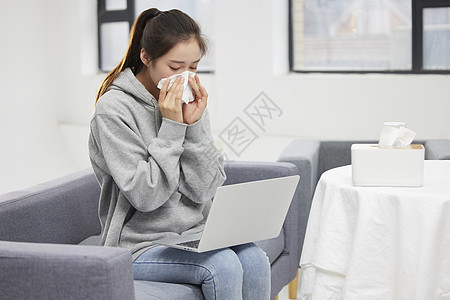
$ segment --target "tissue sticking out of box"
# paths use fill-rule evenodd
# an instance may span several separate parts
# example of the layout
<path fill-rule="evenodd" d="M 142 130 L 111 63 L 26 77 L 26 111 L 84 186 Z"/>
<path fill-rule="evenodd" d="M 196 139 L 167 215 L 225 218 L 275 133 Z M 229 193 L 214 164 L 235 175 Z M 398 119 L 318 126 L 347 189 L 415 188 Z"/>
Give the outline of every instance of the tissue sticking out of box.
<path fill-rule="evenodd" d="M 378 147 L 406 147 L 411 144 L 415 137 L 416 136 L 415 132 L 405 127 L 406 124 L 403 122 L 385 122 L 381 132 Z"/>

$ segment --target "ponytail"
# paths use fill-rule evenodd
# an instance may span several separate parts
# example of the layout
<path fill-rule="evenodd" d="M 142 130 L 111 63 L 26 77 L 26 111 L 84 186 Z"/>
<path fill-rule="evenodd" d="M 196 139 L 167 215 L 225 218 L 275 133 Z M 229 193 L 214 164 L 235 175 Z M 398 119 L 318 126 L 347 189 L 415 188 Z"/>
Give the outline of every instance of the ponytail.
<path fill-rule="evenodd" d="M 131 29 L 129 38 L 129 42 L 126 53 L 125 57 L 121 61 L 106 77 L 103 81 L 98 90 L 96 99 L 95 104 L 96 104 L 99 98 L 108 90 L 112 83 L 122 71 L 129 67 L 131 68 L 136 75 L 142 68 L 143 64 L 140 58 L 141 45 L 141 41 L 145 26 L 148 22 L 161 13 L 157 8 L 153 8 L 142 12 L 135 21 Z"/>

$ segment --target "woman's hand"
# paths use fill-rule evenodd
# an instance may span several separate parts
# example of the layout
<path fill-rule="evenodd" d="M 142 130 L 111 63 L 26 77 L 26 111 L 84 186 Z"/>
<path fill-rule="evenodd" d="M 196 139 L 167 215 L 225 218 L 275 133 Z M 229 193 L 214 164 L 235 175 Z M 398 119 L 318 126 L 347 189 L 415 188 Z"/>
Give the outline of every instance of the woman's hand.
<path fill-rule="evenodd" d="M 201 84 L 198 76 L 196 73 L 195 79 L 189 76 L 188 79 L 191 86 L 194 92 L 195 100 L 186 104 L 185 102 L 183 105 L 183 110 L 182 108 L 183 116 L 183 122 L 189 125 L 194 123 L 198 121 L 201 117 L 206 107 L 208 95 L 205 88 Z"/>
<path fill-rule="evenodd" d="M 184 79 L 180 76 L 175 79 L 175 80 L 169 91 L 167 92 L 170 80 L 166 80 L 163 85 L 160 91 L 158 103 L 159 108 L 163 117 L 171 120 L 176 122 L 183 123 L 183 113 L 181 103 L 181 99 L 183 91 L 183 83 Z"/>

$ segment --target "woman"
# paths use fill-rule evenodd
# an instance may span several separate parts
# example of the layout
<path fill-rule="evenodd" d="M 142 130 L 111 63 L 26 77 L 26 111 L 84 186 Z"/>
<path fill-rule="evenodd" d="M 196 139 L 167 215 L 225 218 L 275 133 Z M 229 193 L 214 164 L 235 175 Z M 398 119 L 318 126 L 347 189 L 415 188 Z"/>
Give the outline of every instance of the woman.
<path fill-rule="evenodd" d="M 195 72 L 199 61 L 206 51 L 206 44 L 195 21 L 179 10 L 161 12 L 153 8 L 143 12 L 134 23 L 127 52 L 121 63 L 105 78 L 98 92 L 95 111 L 91 121 L 89 147 L 91 162 L 101 188 L 99 214 L 102 227 L 102 245 L 122 247 L 130 250 L 132 254 L 135 279 L 201 285 L 205 299 L 268 299 L 270 292 L 270 267 L 266 254 L 253 243 L 200 254 L 154 245 L 152 241 L 171 236 L 200 232 L 203 228 L 215 191 L 225 180 L 222 157 L 215 149 L 210 129 L 210 122 L 206 108 L 208 95 L 197 76 L 187 79 L 195 94 L 195 100 L 187 104 L 182 104 L 183 80 L 179 76 L 169 89 L 169 80 L 165 81 L 160 91 L 157 87 L 159 80 L 186 71 Z"/>

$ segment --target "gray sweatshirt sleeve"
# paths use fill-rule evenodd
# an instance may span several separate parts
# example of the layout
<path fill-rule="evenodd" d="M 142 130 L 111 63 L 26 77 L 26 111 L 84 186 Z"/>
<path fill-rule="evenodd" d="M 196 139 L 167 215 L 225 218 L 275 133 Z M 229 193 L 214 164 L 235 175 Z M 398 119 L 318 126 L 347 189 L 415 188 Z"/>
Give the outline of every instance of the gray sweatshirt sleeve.
<path fill-rule="evenodd" d="M 209 115 L 206 109 L 201 119 L 195 123 L 187 126 L 184 144 L 183 143 L 184 150 L 180 159 L 181 167 L 180 192 L 185 195 L 194 202 L 198 203 L 202 203 L 211 199 L 215 194 L 217 187 L 221 186 L 226 179 L 226 175 L 224 171 L 223 156 L 219 154 L 215 147 L 210 129 Z"/>
<path fill-rule="evenodd" d="M 178 190 L 180 174 L 180 157 L 183 152 L 183 144 L 187 125 L 179 123 L 163 118 L 157 137 L 151 139 L 149 145 L 145 145 L 143 141 L 136 132 L 131 129 L 118 115 L 98 115 L 92 120 L 91 129 L 99 151 L 90 159 L 103 162 L 105 171 L 110 174 L 120 190 L 137 210 L 144 212 L 154 211 L 166 202 L 172 194 Z"/>

